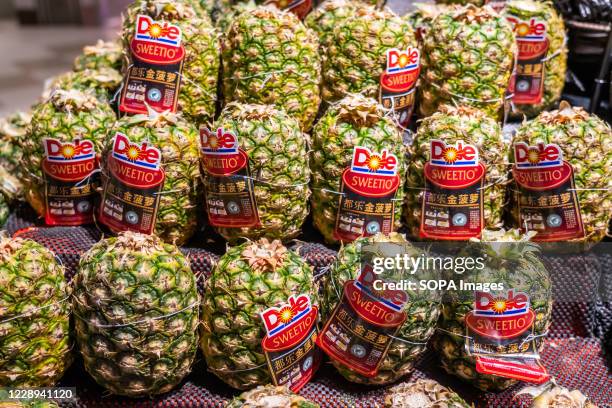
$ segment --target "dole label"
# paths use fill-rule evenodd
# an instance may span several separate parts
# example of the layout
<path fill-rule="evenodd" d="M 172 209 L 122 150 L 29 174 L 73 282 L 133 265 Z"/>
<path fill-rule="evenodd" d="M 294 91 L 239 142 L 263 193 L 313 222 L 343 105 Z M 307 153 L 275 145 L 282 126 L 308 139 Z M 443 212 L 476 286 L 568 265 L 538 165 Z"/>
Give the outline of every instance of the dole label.
<path fill-rule="evenodd" d="M 514 143 L 514 157 L 515 163 L 512 170 L 513 177 L 517 186 L 513 197 L 517 203 L 515 212 L 520 228 L 524 231 L 537 231 L 534 241 L 558 241 L 583 237 L 584 233 L 579 204 L 574 184 L 572 165 L 564 160 L 562 150 L 557 144 L 539 143 L 533 147 L 522 142 Z"/>
<path fill-rule="evenodd" d="M 380 81 L 380 94 L 379 101 L 385 108 L 393 110 L 395 116 L 400 126 L 404 128 L 408 126 L 415 102 L 415 92 L 418 79 L 420 72 L 420 53 L 418 49 L 409 47 L 407 50 L 393 49 L 387 50 L 386 57 L 387 63 L 385 71 L 381 76 Z"/>
<path fill-rule="evenodd" d="M 230 228 L 254 227 L 260 224 L 254 190 L 254 183 L 249 166 L 249 158 L 246 152 L 239 147 L 238 137 L 232 132 L 219 128 L 214 131 L 203 127 L 200 131 L 201 159 L 206 197 L 206 209 L 209 222 L 212 226 Z"/>
<path fill-rule="evenodd" d="M 312 305 L 309 296 L 303 294 L 290 296 L 286 303 L 268 309 L 260 314 L 267 334 L 262 341 L 262 346 L 274 384 L 288 386 L 295 392 L 299 391 L 313 376 L 320 363 L 320 354 L 315 346 L 318 333 L 317 328 L 318 308 Z"/>
<path fill-rule="evenodd" d="M 45 224 L 50 225 L 56 225 L 73 226 L 93 223 L 93 213 L 95 198 L 95 190 L 99 184 L 95 174 L 99 165 L 94 143 L 89 140 L 76 139 L 72 141 L 66 142 L 51 138 L 43 138 L 44 157 L 42 163 L 42 168 L 45 184 Z"/>
<path fill-rule="evenodd" d="M 352 241 L 361 236 L 369 236 L 380 232 L 387 233 L 392 232 L 394 221 L 394 198 L 401 181 L 398 175 L 399 165 L 398 157 L 385 149 L 380 152 L 373 152 L 364 146 L 355 146 L 353 152 L 351 166 L 342 173 L 341 193 L 334 232 L 336 239 L 343 241 Z"/>
<path fill-rule="evenodd" d="M 479 152 L 477 147 L 460 140 L 454 144 L 450 145 L 441 140 L 430 140 L 430 160 L 424 165 L 425 187 L 422 205 L 422 215 L 420 231 L 421 237 L 443 240 L 464 240 L 479 236 L 484 226 L 483 190 L 486 168 L 479 160 Z"/>

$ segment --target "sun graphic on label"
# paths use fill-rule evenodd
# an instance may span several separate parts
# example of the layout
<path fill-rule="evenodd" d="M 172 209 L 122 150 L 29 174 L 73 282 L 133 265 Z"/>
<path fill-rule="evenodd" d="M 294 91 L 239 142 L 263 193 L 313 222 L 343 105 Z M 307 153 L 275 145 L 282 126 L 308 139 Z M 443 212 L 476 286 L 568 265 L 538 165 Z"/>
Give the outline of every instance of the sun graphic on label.
<path fill-rule="evenodd" d="M 219 140 L 216 136 L 212 136 L 208 138 L 207 143 L 210 148 L 215 150 L 219 148 Z"/>
<path fill-rule="evenodd" d="M 372 171 L 376 171 L 380 168 L 382 164 L 381 160 L 382 160 L 380 156 L 376 155 L 371 155 L 367 161 L 367 165 L 368 169 Z"/>
<path fill-rule="evenodd" d="M 150 26 L 148 32 L 151 38 L 157 39 L 161 37 L 165 34 L 165 31 L 159 24 L 155 23 Z"/>
<path fill-rule="evenodd" d="M 536 149 L 529 149 L 528 152 L 527 159 L 529 163 L 534 164 L 538 164 L 540 161 L 540 154 L 538 150 Z"/>
<path fill-rule="evenodd" d="M 408 65 L 410 60 L 409 59 L 407 55 L 403 54 L 399 57 L 399 61 L 398 62 L 400 67 L 402 67 L 402 68 Z"/>
<path fill-rule="evenodd" d="M 515 31 L 518 36 L 527 36 L 530 32 L 530 28 L 528 24 L 522 23 L 520 23 L 516 26 Z"/>
<path fill-rule="evenodd" d="M 141 151 L 138 147 L 134 146 L 130 146 L 126 154 L 127 158 L 132 161 L 136 161 L 137 159 L 141 158 Z"/>
<path fill-rule="evenodd" d="M 458 152 L 456 148 L 452 147 L 446 147 L 443 152 L 444 160 L 448 163 L 453 163 L 457 161 L 458 157 Z"/>
<path fill-rule="evenodd" d="M 284 324 L 290 323 L 293 317 L 294 317 L 294 313 L 292 309 L 289 307 L 285 307 L 280 311 L 279 316 L 279 320 Z"/>
<path fill-rule="evenodd" d="M 505 299 L 500 298 L 495 300 L 492 306 L 493 311 L 500 314 L 507 310 L 507 303 Z"/>
<path fill-rule="evenodd" d="M 74 148 L 75 147 L 70 145 L 66 145 L 62 147 L 61 152 L 62 156 L 67 159 L 69 159 L 73 158 L 76 154 L 76 149 Z"/>

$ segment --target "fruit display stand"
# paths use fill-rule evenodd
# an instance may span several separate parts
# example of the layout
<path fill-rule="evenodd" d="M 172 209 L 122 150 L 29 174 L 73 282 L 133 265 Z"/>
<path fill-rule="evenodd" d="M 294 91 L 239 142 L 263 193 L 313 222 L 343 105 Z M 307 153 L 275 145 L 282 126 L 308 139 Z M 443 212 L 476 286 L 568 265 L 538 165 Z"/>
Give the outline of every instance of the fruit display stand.
<path fill-rule="evenodd" d="M 604 250 L 582 255 L 546 255 L 544 259 L 553 279 L 553 288 L 556 301 L 553 307 L 553 320 L 542 354 L 543 363 L 558 383 L 571 389 L 576 389 L 587 395 L 600 407 L 612 407 L 611 375 L 609 370 L 610 358 L 599 335 L 606 332 L 610 335 L 610 312 L 596 295 L 600 286 L 605 288 L 606 276 L 612 272 L 612 254 Z M 62 403 L 66 407 L 136 407 L 140 408 L 185 407 L 221 407 L 237 393 L 207 371 L 203 358 L 199 356 L 190 375 L 172 392 L 150 399 L 130 399 L 113 396 L 98 386 L 83 369 L 82 362 L 77 358 L 59 386 L 76 388 L 77 397 L 74 401 Z M 81 254 L 101 238 L 102 234 L 95 226 L 83 227 L 45 227 L 38 223 L 32 211 L 22 207 L 12 214 L 6 226 L 10 234 L 37 241 L 55 252 L 65 267 L 68 280 L 73 276 Z M 341 377 L 330 364 L 324 362 L 313 380 L 301 390 L 301 394 L 327 408 L 370 408 L 383 406 L 385 387 L 366 387 L 348 382 Z M 501 393 L 484 393 L 442 372 L 434 352 L 428 352 L 418 363 L 415 371 L 404 379 L 432 378 L 450 387 L 477 407 L 527 407 L 528 397 L 514 395 L 525 385 L 520 383 Z M 194 272 L 199 278 L 200 289 L 215 260 L 223 253 L 225 245 L 221 239 L 214 239 L 209 231 L 201 231 L 183 250 L 189 258 Z M 308 221 L 301 241 L 295 241 L 293 248 L 315 268 L 315 274 L 321 275 L 335 259 L 336 251 L 320 243 L 322 239 L 311 228 Z"/>

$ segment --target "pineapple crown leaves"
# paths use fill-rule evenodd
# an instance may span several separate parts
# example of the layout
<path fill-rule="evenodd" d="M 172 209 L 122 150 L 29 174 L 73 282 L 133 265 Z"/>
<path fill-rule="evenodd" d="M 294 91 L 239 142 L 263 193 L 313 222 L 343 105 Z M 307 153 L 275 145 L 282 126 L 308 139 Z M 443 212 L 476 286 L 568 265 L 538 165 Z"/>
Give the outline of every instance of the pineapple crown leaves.
<path fill-rule="evenodd" d="M 121 53 L 122 49 L 121 45 L 116 41 L 106 41 L 99 39 L 95 45 L 88 45 L 83 48 L 83 53 L 88 56 L 103 56 L 109 53 Z"/>
<path fill-rule="evenodd" d="M 595 405 L 590 402 L 589 398 L 577 390 L 571 391 L 563 386 L 558 386 L 553 377 L 549 382 L 536 386 L 526 386 L 514 395 L 514 398 L 524 395 L 530 395 L 534 400 L 532 406 L 536 408 L 543 408 L 553 406 L 568 406 L 579 408 L 595 408 Z"/>
<path fill-rule="evenodd" d="M 50 103 L 52 103 L 55 108 L 59 110 L 64 110 L 68 113 L 83 111 L 90 111 L 94 109 L 99 102 L 95 95 L 93 93 L 86 91 L 81 91 L 73 89 L 67 90 L 56 89 L 49 98 Z"/>
<path fill-rule="evenodd" d="M 500 15 L 492 8 L 489 6 L 478 7 L 473 4 L 469 4 L 464 7 L 455 9 L 450 9 L 451 15 L 455 21 L 463 21 L 469 24 L 475 23 L 477 24 L 481 24 L 489 20 L 496 19 L 501 19 Z"/>
<path fill-rule="evenodd" d="M 179 121 L 181 117 L 179 113 L 174 113 L 169 110 L 160 112 L 156 111 L 152 107 L 145 103 L 148 113 L 146 114 L 138 114 L 127 118 L 125 123 L 129 126 L 145 123 L 146 127 L 157 128 L 161 128 L 169 125 L 176 125 Z"/>
<path fill-rule="evenodd" d="M 495 263 L 506 262 L 513 262 L 518 261 L 524 258 L 536 256 L 540 251 L 540 247 L 536 244 L 530 241 L 537 233 L 532 231 L 522 235 L 518 229 L 513 229 L 506 231 L 503 228 L 495 231 L 491 230 L 484 230 L 481 235 L 481 239 L 473 238 L 469 241 L 474 244 L 471 249 L 476 249 L 476 252 L 485 253 L 489 259 L 489 262 Z"/>
<path fill-rule="evenodd" d="M 350 94 L 341 100 L 333 104 L 330 108 L 336 111 L 339 118 L 352 124 L 358 127 L 370 127 L 382 119 L 385 115 L 384 108 L 379 104 L 373 98 L 369 98 L 359 94 Z"/>
<path fill-rule="evenodd" d="M 387 406 L 391 406 L 401 408 L 415 408 L 429 406 L 437 406 L 437 402 L 441 404 L 440 406 L 458 408 L 466 408 L 471 407 L 461 397 L 450 389 L 441 385 L 435 381 L 427 379 L 418 379 L 417 381 L 408 383 L 400 383 L 389 389 L 386 398 Z"/>
<path fill-rule="evenodd" d="M 196 13 L 191 6 L 182 2 L 178 2 L 174 0 L 141 0 L 138 9 L 140 11 L 148 14 L 155 18 L 164 17 L 170 19 L 181 19 L 195 17 Z"/>
<path fill-rule="evenodd" d="M 582 107 L 573 107 L 566 101 L 561 101 L 560 105 L 558 110 L 551 111 L 542 113 L 537 120 L 540 122 L 551 125 L 558 124 L 566 124 L 580 122 L 589 120 L 590 116 Z"/>
<path fill-rule="evenodd" d="M 271 242 L 266 238 L 263 238 L 257 241 L 249 241 L 241 252 L 242 257 L 246 260 L 250 268 L 258 272 L 262 272 L 268 270 L 274 270 L 284 263 L 288 252 L 288 248 L 284 247 L 280 240 L 275 240 Z"/>

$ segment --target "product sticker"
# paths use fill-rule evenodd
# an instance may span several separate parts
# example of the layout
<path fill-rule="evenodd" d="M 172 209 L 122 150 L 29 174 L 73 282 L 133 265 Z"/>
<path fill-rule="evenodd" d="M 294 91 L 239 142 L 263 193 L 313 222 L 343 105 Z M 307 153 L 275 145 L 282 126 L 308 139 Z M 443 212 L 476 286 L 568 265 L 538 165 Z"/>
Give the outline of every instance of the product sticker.
<path fill-rule="evenodd" d="M 380 82 L 380 94 L 379 101 L 385 108 L 393 110 L 396 118 L 400 126 L 405 129 L 409 124 L 415 103 L 417 81 L 420 73 L 420 54 L 418 48 L 409 48 L 405 50 L 393 49 L 387 50 L 387 64 L 385 72 L 381 75 Z"/>
<path fill-rule="evenodd" d="M 312 0 L 289 0 L 288 5 L 286 0 L 266 0 L 263 4 L 271 4 L 282 10 L 290 11 L 296 15 L 301 19 L 304 19 L 308 13 L 312 10 Z"/>
<path fill-rule="evenodd" d="M 430 160 L 424 165 L 425 189 L 423 197 L 420 233 L 421 238 L 431 238 L 441 240 L 467 240 L 474 237 L 479 237 L 484 226 L 483 189 L 486 171 L 486 167 L 479 161 L 479 153 L 476 146 L 459 141 L 453 145 L 447 145 L 443 140 L 431 140 L 430 145 Z"/>
<path fill-rule="evenodd" d="M 251 227 L 260 225 L 257 206 L 254 191 L 254 184 L 249 165 L 249 158 L 246 152 L 240 148 L 237 136 L 219 127 L 215 132 L 203 127 L 200 131 L 201 151 L 201 158 L 206 196 L 206 208 L 210 225 L 217 227 L 237 228 L 242 227 Z"/>
<path fill-rule="evenodd" d="M 74 226 L 88 224 L 94 221 L 93 214 L 97 188 L 99 184 L 98 177 L 93 175 L 99 167 L 99 161 L 92 141 L 78 139 L 68 142 L 64 142 L 50 138 L 46 138 L 42 141 L 44 149 L 44 157 L 42 163 L 45 193 L 45 224 L 52 225 Z"/>
<path fill-rule="evenodd" d="M 467 334 L 466 350 L 468 354 L 476 357 L 476 368 L 479 373 L 490 374 L 536 383 L 542 383 L 548 380 L 549 376 L 544 366 L 540 363 L 537 351 L 535 328 L 535 313 L 530 304 L 529 295 L 516 289 L 510 289 L 504 292 L 474 292 L 474 309 L 467 314 L 465 320 Z"/>
<path fill-rule="evenodd" d="M 376 280 L 386 281 L 374 273 L 370 264 L 362 262 L 362 270 L 357 280 L 349 280 L 344 285 L 341 300 L 326 323 L 318 339 L 317 343 L 326 354 L 332 359 L 367 377 L 375 377 L 382 363 L 395 336 L 406 319 L 404 307 L 408 300 L 408 296 L 406 292 L 398 290 L 375 290 L 372 283 Z"/>
<path fill-rule="evenodd" d="M 139 144 L 132 143 L 126 135 L 117 132 L 113 140 L 113 147 L 107 158 L 107 173 L 105 177 L 100 214 L 100 222 L 115 232 L 119 232 L 128 230 L 148 234 L 153 233 L 163 185 L 165 178 L 165 174 L 162 168 L 162 155 L 160 149 L 146 142 Z"/>
<path fill-rule="evenodd" d="M 512 170 L 513 177 L 516 182 L 515 196 L 517 204 L 516 209 L 520 227 L 523 232 L 532 231 L 538 232 L 532 240 L 544 242 L 562 241 L 570 239 L 583 238 L 585 234 L 581 217 L 580 207 L 575 187 L 572 166 L 568 162 L 563 160 L 563 154 L 559 145 L 539 143 L 535 146 L 530 146 L 525 143 L 520 142 L 514 144 L 514 153 L 515 163 Z"/>
<path fill-rule="evenodd" d="M 538 104 L 542 102 L 544 88 L 545 72 L 545 59 L 547 55 L 549 44 L 546 33 L 547 27 L 545 22 L 532 17 L 529 21 L 524 21 L 515 16 L 508 16 L 507 20 L 513 25 L 516 36 L 518 48 L 518 57 L 515 72 L 511 80 L 509 89 L 513 96 L 513 102 L 517 104 Z"/>
<path fill-rule="evenodd" d="M 261 315 L 267 333 L 262 342 L 262 346 L 273 382 L 276 386 L 287 385 L 293 392 L 297 392 L 311 379 L 318 368 L 322 355 L 316 347 L 316 342 L 318 335 L 317 325 L 318 313 L 318 308 L 312 305 L 309 296 L 305 295 L 291 296 L 285 304 L 267 309 Z"/>
<path fill-rule="evenodd" d="M 184 47 L 181 43 L 182 39 L 182 32 L 178 26 L 162 21 L 155 21 L 148 16 L 138 15 L 135 30 L 135 35 L 130 44 L 130 48 L 132 64 L 129 68 L 124 83 L 119 107 L 122 112 L 147 114 L 149 108 L 159 112 L 167 111 L 176 112 L 185 53 Z"/>
<path fill-rule="evenodd" d="M 342 173 L 341 193 L 334 232 L 334 237 L 339 240 L 349 242 L 363 236 L 370 236 L 380 232 L 387 234 L 393 231 L 395 207 L 395 194 L 400 185 L 400 178 L 398 174 L 399 162 L 397 157 L 385 149 L 380 152 L 372 152 L 367 147 L 357 146 L 353 151 L 351 166 Z"/>

